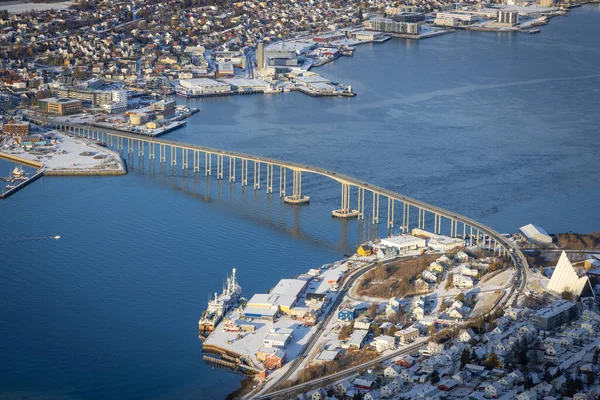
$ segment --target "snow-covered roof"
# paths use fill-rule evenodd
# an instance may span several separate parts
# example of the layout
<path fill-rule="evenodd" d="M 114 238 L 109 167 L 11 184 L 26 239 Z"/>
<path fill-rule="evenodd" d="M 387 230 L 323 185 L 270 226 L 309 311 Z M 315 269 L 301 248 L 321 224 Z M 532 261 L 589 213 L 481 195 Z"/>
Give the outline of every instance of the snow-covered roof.
<path fill-rule="evenodd" d="M 532 224 L 528 224 L 520 228 L 521 233 L 530 240 L 540 243 L 552 243 L 552 239 L 548 233 L 542 228 L 538 226 Z"/>

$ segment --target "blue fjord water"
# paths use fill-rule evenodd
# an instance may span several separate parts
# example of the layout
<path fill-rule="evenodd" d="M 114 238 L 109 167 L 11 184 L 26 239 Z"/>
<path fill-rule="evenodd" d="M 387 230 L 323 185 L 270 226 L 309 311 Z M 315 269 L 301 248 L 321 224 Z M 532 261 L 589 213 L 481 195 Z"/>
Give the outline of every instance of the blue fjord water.
<path fill-rule="evenodd" d="M 268 290 L 280 279 L 343 257 L 365 236 L 365 229 L 356 223 L 331 220 L 330 211 L 339 204 L 339 186 L 317 177 L 306 176 L 303 182 L 312 204 L 298 208 L 281 205 L 279 197 L 156 164 L 139 165 L 135 159 L 127 176 L 111 178 L 43 178 L 0 204 L 0 392 L 56 398 L 115 399 L 146 398 L 221 398 L 238 386 L 239 377 L 203 365 L 196 323 L 209 295 L 219 289 L 230 268 L 236 265 L 245 295 Z M 553 19 L 540 35 L 461 32 L 419 42 L 392 40 L 383 44 L 360 46 L 353 58 L 344 58 L 316 70 L 330 79 L 352 85 L 359 95 L 350 99 L 311 98 L 297 93 L 267 96 L 244 96 L 188 101 L 203 111 L 191 118 L 187 127 L 167 135 L 170 139 L 307 163 L 342 172 L 478 219 L 502 231 L 513 232 L 530 221 L 552 232 L 598 230 L 600 220 L 599 145 L 600 63 L 600 9 L 593 5 L 574 10 L 568 17 Z M 0 160 L 0 171 L 8 171 L 13 164 Z M 61 240 L 48 239 L 59 233 Z"/>

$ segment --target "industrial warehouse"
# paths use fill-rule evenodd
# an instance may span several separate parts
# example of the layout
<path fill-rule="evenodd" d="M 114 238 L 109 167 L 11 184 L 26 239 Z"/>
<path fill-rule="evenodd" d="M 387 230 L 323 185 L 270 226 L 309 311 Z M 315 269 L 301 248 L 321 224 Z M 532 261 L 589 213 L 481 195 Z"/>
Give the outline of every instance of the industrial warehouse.
<path fill-rule="evenodd" d="M 230 311 L 226 317 L 204 341 L 204 346 L 210 350 L 218 349 L 229 354 L 237 354 L 241 357 L 249 357 L 255 365 L 263 364 L 266 369 L 278 369 L 288 360 L 294 359 L 300 352 L 304 344 L 315 332 L 318 319 L 332 304 L 338 296 L 338 287 L 355 264 L 348 262 L 338 262 L 332 265 L 328 264 L 292 279 L 282 279 L 267 293 L 258 293 L 253 295 L 244 306 Z"/>

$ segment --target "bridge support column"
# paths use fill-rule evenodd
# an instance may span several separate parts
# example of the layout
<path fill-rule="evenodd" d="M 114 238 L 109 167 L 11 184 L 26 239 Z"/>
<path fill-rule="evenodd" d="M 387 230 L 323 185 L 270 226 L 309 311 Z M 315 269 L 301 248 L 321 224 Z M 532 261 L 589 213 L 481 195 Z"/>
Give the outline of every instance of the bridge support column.
<path fill-rule="evenodd" d="M 359 214 L 359 210 L 353 210 L 351 207 L 351 200 L 350 202 L 351 194 L 351 184 L 342 183 L 341 194 L 341 208 L 336 210 L 332 210 L 332 217 L 336 218 L 345 219 L 357 218 Z"/>
<path fill-rule="evenodd" d="M 388 197 L 388 202 L 387 223 L 387 227 L 389 228 L 393 228 L 394 224 L 395 205 L 395 201 L 393 199 Z"/>
<path fill-rule="evenodd" d="M 287 176 L 287 168 L 280 166 L 280 172 L 279 176 L 280 182 L 280 188 L 279 192 L 281 198 L 286 196 L 286 190 L 287 182 L 286 184 Z"/>
<path fill-rule="evenodd" d="M 132 154 L 133 152 L 133 140 L 132 138 L 128 138 L 127 140 L 128 146 L 128 154 Z"/>
<path fill-rule="evenodd" d="M 171 147 L 171 166 L 176 165 L 177 163 L 177 159 L 176 148 L 172 146 Z"/>
<path fill-rule="evenodd" d="M 159 161 L 162 163 L 166 163 L 166 147 L 164 144 L 160 144 L 159 147 Z"/>
<path fill-rule="evenodd" d="M 274 165 L 272 164 L 266 164 L 266 181 L 267 179 L 266 185 L 267 189 L 267 193 L 273 193 L 273 177 Z"/>
<path fill-rule="evenodd" d="M 358 187 L 357 203 L 358 203 L 357 209 L 358 213 L 358 219 L 360 220 L 364 220 L 364 212 L 365 208 L 364 201 L 364 188 Z"/>
<path fill-rule="evenodd" d="M 189 158 L 189 153 L 188 149 L 183 148 L 181 149 L 182 153 L 182 170 L 188 168 Z"/>
<path fill-rule="evenodd" d="M 206 154 L 205 152 L 205 176 L 212 175 L 212 154 L 207 152 Z"/>
<path fill-rule="evenodd" d="M 308 204 L 310 200 L 309 196 L 302 195 L 302 175 L 301 171 L 293 170 L 293 195 L 284 197 L 284 202 L 288 204 L 298 205 L 303 204 Z"/>
<path fill-rule="evenodd" d="M 379 222 L 379 199 L 380 195 L 378 193 L 372 192 L 373 194 L 373 200 L 372 204 L 373 208 L 372 221 L 373 224 L 378 224 Z"/>
<path fill-rule="evenodd" d="M 229 182 L 231 183 L 235 182 L 235 178 L 236 160 L 235 158 L 230 156 L 229 159 Z"/>
<path fill-rule="evenodd" d="M 254 161 L 253 164 L 253 176 L 254 174 L 253 181 L 253 186 L 254 190 L 260 190 L 260 162 Z"/>
<path fill-rule="evenodd" d="M 149 159 L 154 160 L 155 158 L 155 143 L 151 142 L 149 142 Z"/>
<path fill-rule="evenodd" d="M 241 182 L 242 186 L 247 186 L 248 184 L 248 160 L 246 159 L 242 159 L 241 162 Z"/>
<path fill-rule="evenodd" d="M 224 175 L 224 156 L 221 154 L 217 154 L 217 179 L 223 179 Z"/>

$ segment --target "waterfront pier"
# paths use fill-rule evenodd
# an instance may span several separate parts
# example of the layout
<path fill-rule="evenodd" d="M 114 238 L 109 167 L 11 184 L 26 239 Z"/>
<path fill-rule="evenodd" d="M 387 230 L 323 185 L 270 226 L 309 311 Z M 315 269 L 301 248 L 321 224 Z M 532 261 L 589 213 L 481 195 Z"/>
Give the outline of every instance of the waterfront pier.
<path fill-rule="evenodd" d="M 465 239 L 469 245 L 485 248 L 500 256 L 507 255 L 515 246 L 503 236 L 491 228 L 464 216 L 368 183 L 355 178 L 324 169 L 303 164 L 183 143 L 157 138 L 147 137 L 110 129 L 71 123 L 59 122 L 38 118 L 36 122 L 51 126 L 62 132 L 92 139 L 131 157 L 137 153 L 138 159 L 158 160 L 161 164 L 167 164 L 208 176 L 213 176 L 218 180 L 228 179 L 231 184 L 239 182 L 242 187 L 252 186 L 255 191 L 264 190 L 269 194 L 274 194 L 274 182 L 278 179 L 279 187 L 278 194 L 286 204 L 297 205 L 309 203 L 310 199 L 303 188 L 303 174 L 319 175 L 340 183 L 342 188 L 340 208 L 332 210 L 332 217 L 346 219 L 353 218 L 364 220 L 366 216 L 366 201 L 370 201 L 370 222 L 375 226 L 384 221 L 389 231 L 397 226 L 402 233 L 409 233 L 412 228 L 428 230 L 436 234 L 444 234 Z M 291 181 L 291 193 L 288 194 L 289 185 L 287 180 Z M 357 204 L 355 209 L 351 203 Z"/>

